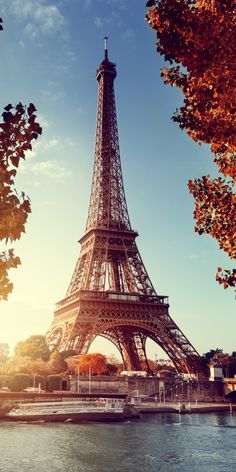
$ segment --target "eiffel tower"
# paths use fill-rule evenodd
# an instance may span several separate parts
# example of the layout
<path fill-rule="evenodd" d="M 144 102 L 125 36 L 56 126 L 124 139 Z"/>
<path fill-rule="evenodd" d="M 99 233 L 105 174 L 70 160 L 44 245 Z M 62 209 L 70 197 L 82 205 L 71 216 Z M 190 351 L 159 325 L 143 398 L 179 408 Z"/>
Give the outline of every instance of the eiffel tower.
<path fill-rule="evenodd" d="M 95 152 L 91 194 L 87 222 L 85 232 L 80 240 L 81 248 L 79 257 L 65 297 L 57 303 L 53 322 L 46 336 L 50 348 L 62 351 L 73 349 L 79 354 L 87 353 L 92 342 L 98 335 L 107 338 L 116 346 L 121 355 L 125 368 L 131 370 L 141 370 L 144 365 L 149 369 L 146 351 L 146 342 L 149 337 L 165 351 L 179 372 L 197 372 L 200 356 L 169 315 L 168 297 L 156 293 L 142 260 L 135 241 L 138 233 L 131 228 L 124 190 L 120 157 L 114 88 L 114 80 L 116 76 L 116 66 L 108 60 L 107 38 L 105 38 L 105 54 L 96 74 L 98 85 L 98 101 Z"/>

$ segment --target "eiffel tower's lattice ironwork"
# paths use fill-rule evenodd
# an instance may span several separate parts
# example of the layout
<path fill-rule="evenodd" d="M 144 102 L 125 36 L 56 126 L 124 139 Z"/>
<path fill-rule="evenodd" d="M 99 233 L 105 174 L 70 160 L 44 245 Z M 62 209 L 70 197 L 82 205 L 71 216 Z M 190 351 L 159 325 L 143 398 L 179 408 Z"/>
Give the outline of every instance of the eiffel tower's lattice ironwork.
<path fill-rule="evenodd" d="M 121 354 L 126 369 L 140 370 L 145 364 L 148 368 L 146 352 L 146 342 L 148 338 L 156 342 L 169 356 L 179 372 L 193 372 L 197 370 L 199 355 L 172 319 L 168 312 L 169 305 L 167 296 L 157 295 L 143 263 L 135 241 L 138 233 L 131 228 L 124 191 L 120 157 L 114 89 L 114 80 L 116 76 L 116 66 L 109 61 L 106 41 L 105 37 L 105 56 L 98 69 L 96 75 L 99 87 L 94 167 L 90 202 L 85 233 L 80 240 L 81 248 L 79 257 L 70 283 L 65 298 L 57 303 L 53 322 L 47 334 L 47 340 L 52 349 L 66 350 L 73 349 L 79 354 L 88 352 L 90 345 L 97 336 L 102 336 L 112 342 Z"/>

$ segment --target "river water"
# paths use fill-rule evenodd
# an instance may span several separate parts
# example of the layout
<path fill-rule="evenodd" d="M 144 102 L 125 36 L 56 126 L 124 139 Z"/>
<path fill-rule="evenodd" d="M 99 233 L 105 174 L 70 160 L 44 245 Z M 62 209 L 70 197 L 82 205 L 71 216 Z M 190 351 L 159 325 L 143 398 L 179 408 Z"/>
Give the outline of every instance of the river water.
<path fill-rule="evenodd" d="M 122 423 L 64 424 L 44 424 L 0 423 L 0 472 L 6 472 L 178 472 L 231 472 L 236 471 L 236 415 L 194 414 L 190 415 L 166 414 L 145 414 L 139 420 Z"/>

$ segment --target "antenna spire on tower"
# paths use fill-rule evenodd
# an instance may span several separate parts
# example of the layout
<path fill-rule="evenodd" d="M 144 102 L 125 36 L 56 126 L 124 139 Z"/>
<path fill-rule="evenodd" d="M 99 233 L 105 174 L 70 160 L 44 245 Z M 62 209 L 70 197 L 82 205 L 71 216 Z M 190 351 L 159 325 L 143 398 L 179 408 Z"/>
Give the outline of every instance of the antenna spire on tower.
<path fill-rule="evenodd" d="M 105 53 L 105 60 L 108 60 L 108 53 L 107 44 L 108 38 L 106 35 L 104 38 Z"/>

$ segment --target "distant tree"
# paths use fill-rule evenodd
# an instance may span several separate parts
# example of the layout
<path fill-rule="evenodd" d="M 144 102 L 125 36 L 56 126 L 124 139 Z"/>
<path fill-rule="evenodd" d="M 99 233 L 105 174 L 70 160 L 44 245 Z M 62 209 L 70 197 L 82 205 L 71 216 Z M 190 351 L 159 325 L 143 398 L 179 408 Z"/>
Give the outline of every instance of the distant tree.
<path fill-rule="evenodd" d="M 229 367 L 231 360 L 231 356 L 227 353 L 224 353 L 220 354 L 216 357 L 215 362 L 216 364 L 221 366 L 223 371 L 223 375 L 226 377 L 229 377 Z"/>
<path fill-rule="evenodd" d="M 236 352 L 234 351 L 233 351 L 230 358 L 229 367 L 228 366 L 229 370 L 229 377 L 234 377 L 236 374 Z"/>
<path fill-rule="evenodd" d="M 116 375 L 118 371 L 123 371 L 123 366 L 117 358 L 113 355 L 107 356 L 107 357 L 102 354 L 98 353 L 90 353 L 92 354 L 87 354 L 71 356 L 65 359 L 66 363 L 71 374 L 76 374 L 80 371 L 80 374 L 85 374 L 89 373 L 90 368 L 92 374 Z"/>
<path fill-rule="evenodd" d="M 50 352 L 44 336 L 42 335 L 32 335 L 24 341 L 19 342 L 15 348 L 15 352 L 17 356 L 25 356 L 29 357 L 34 360 L 39 359 L 46 361 L 48 360 L 50 356 Z"/>
<path fill-rule="evenodd" d="M 80 374 L 85 373 L 89 373 L 89 369 L 91 372 L 91 374 L 101 374 L 106 372 L 107 363 L 106 362 L 106 358 L 103 354 L 97 353 L 91 353 L 87 354 L 82 354 L 79 356 L 79 360 L 78 365 Z"/>
<path fill-rule="evenodd" d="M 222 367 L 223 373 L 225 377 L 233 377 L 236 373 L 236 357 L 231 355 L 227 353 L 222 352 L 222 353 L 215 357 L 217 358 L 213 359 L 213 363 L 216 363 Z"/>
<path fill-rule="evenodd" d="M 118 370 L 118 366 L 113 364 L 107 363 L 106 364 L 106 369 L 104 373 L 105 375 L 112 376 L 116 375 Z"/>
<path fill-rule="evenodd" d="M 66 358 L 74 356 L 76 355 L 76 351 L 72 349 L 68 350 L 67 350 L 60 353 L 64 359 L 68 359 Z"/>
<path fill-rule="evenodd" d="M 6 374 L 0 374 L 0 388 L 5 387 L 10 388 L 10 382 L 11 376 Z"/>
<path fill-rule="evenodd" d="M 223 349 L 216 348 L 218 349 L 212 349 L 203 355 L 203 359 L 205 360 L 205 365 L 209 367 L 214 365 L 221 366 L 225 377 L 233 377 L 236 373 L 236 353 L 233 351 L 231 355 L 227 353 L 223 353 Z"/>
<path fill-rule="evenodd" d="M 122 361 L 121 364 L 120 362 L 117 366 L 116 364 L 117 370 L 116 375 L 120 375 L 123 370 L 125 370 L 124 367 L 124 365 Z"/>
<path fill-rule="evenodd" d="M 52 373 L 61 373 L 67 371 L 68 367 L 66 362 L 64 360 L 63 355 L 56 351 L 55 351 L 51 353 L 50 358 L 48 363 Z"/>
<path fill-rule="evenodd" d="M 60 390 L 61 386 L 61 377 L 58 375 L 49 375 L 46 380 L 47 390 L 50 391 L 56 390 Z"/>
<path fill-rule="evenodd" d="M 30 374 L 36 374 L 40 376 L 45 376 L 49 375 L 53 373 L 51 367 L 48 362 L 43 361 L 43 360 L 39 358 L 35 360 L 30 359 L 26 365 L 25 366 L 24 371 Z"/>
<path fill-rule="evenodd" d="M 31 211 L 31 207 L 29 198 L 24 192 L 18 193 L 15 187 L 15 179 L 20 161 L 26 157 L 25 152 L 32 149 L 31 142 L 35 139 L 42 133 L 42 129 L 36 121 L 35 106 L 31 103 L 27 108 L 20 103 L 14 107 L 10 104 L 5 107 L 2 116 L 4 121 L 0 125 L 0 229 L 0 241 L 6 244 L 10 241 L 10 243 L 20 238 L 25 231 L 25 226 L 28 215 Z M 8 273 L 11 268 L 16 268 L 21 262 L 19 257 L 15 257 L 13 249 L 11 248 L 0 253 L 0 299 L 7 300 L 9 293 L 12 292 L 13 286 L 9 279 Z"/>
<path fill-rule="evenodd" d="M 209 351 L 203 354 L 203 357 L 205 361 L 208 367 L 213 358 L 217 357 L 218 355 L 223 353 L 223 349 L 217 348 L 216 349 L 212 349 Z"/>
<path fill-rule="evenodd" d="M 111 354 L 107 356 L 106 357 L 106 364 L 107 366 L 105 374 L 108 375 L 116 375 L 123 370 L 123 363 L 114 355 L 116 354 Z"/>
<path fill-rule="evenodd" d="M 30 375 L 21 373 L 20 373 L 13 376 L 10 381 L 10 387 L 12 391 L 19 392 L 23 391 L 25 388 L 30 387 L 31 381 Z"/>
<path fill-rule="evenodd" d="M 12 356 L 8 358 L 4 365 L 2 369 L 3 373 L 9 374 L 24 373 L 29 373 L 28 366 L 31 361 L 31 357 L 22 356 L 16 355 L 18 356 Z"/>
<path fill-rule="evenodd" d="M 65 358 L 65 361 L 67 365 L 68 371 L 71 373 L 69 374 L 73 374 L 77 373 L 78 364 L 79 360 L 78 356 L 77 355 L 75 356 L 70 356 Z"/>
<path fill-rule="evenodd" d="M 0 343 L 0 366 L 2 366 L 7 361 L 9 353 L 9 345 L 6 343 Z"/>
<path fill-rule="evenodd" d="M 119 359 L 117 358 L 115 354 L 111 353 L 110 355 L 106 356 L 106 361 L 111 364 L 115 365 L 119 365 L 121 363 Z"/>
<path fill-rule="evenodd" d="M 236 21 L 235 10 L 236 4 L 235 0 L 151 0 L 146 3 L 149 9 L 146 17 L 151 27 L 156 30 L 157 40 L 157 51 L 170 63 L 170 67 L 161 69 L 164 82 L 179 88 L 184 95 L 184 103 L 175 113 L 172 119 L 179 124 L 181 129 L 185 129 L 190 137 L 199 144 L 208 143 L 214 156 L 214 160 L 217 165 L 222 177 L 210 179 L 210 175 L 189 181 L 189 189 L 195 200 L 195 206 L 194 217 L 196 221 L 195 231 L 201 234 L 208 234 L 217 240 L 219 245 L 232 259 L 236 259 L 236 241 L 235 237 L 236 227 L 236 196 L 233 191 L 233 187 L 236 177 L 236 97 L 235 93 L 236 71 L 235 65 L 236 55 Z M 236 285 L 236 269 L 223 271 L 219 266 L 216 276 L 216 280 L 225 287 Z"/>
<path fill-rule="evenodd" d="M 46 374 L 41 375 L 39 374 L 34 373 L 34 374 L 30 376 L 30 386 L 33 387 L 39 388 L 44 390 L 45 388 L 46 390 Z"/>

